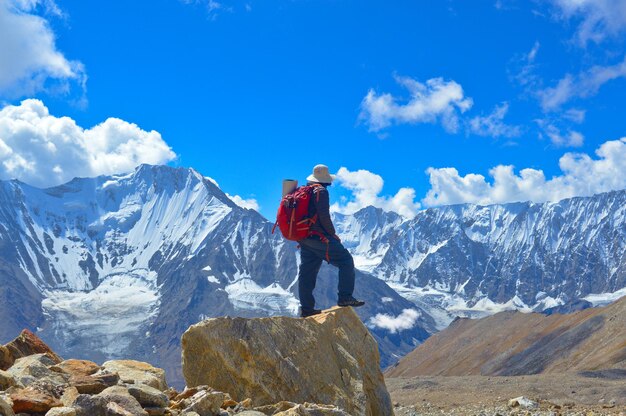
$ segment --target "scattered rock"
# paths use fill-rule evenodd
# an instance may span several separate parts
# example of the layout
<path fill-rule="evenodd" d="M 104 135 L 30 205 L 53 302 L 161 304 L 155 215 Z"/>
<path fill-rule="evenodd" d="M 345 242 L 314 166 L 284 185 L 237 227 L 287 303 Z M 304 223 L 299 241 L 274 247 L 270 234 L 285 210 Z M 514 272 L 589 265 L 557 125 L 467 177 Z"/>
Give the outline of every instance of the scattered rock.
<path fill-rule="evenodd" d="M 64 407 L 72 407 L 76 399 L 79 395 L 80 394 L 76 388 L 71 386 L 65 389 L 60 399 Z"/>
<path fill-rule="evenodd" d="M 45 416 L 76 416 L 77 413 L 75 408 L 69 407 L 56 407 L 51 409 L 47 412 Z"/>
<path fill-rule="evenodd" d="M 128 385 L 128 390 L 129 394 L 133 396 L 143 407 L 153 407 L 162 408 L 168 406 L 169 400 L 167 396 L 159 390 L 150 386 L 141 384 Z"/>
<path fill-rule="evenodd" d="M 132 396 L 131 396 L 126 388 L 121 386 L 114 386 L 106 389 L 97 396 L 104 398 L 108 402 L 114 402 L 116 403 L 131 414 L 135 416 L 148 416 L 148 414 L 142 407 L 138 401 Z"/>
<path fill-rule="evenodd" d="M 61 401 L 48 392 L 31 387 L 27 387 L 16 392 L 10 394 L 10 398 L 13 403 L 13 412 L 18 413 L 42 413 L 44 414 L 52 408 L 62 406 Z"/>
<path fill-rule="evenodd" d="M 62 358 L 52 351 L 42 340 L 29 330 L 24 329 L 17 338 L 6 344 L 0 350 L 0 369 L 5 370 L 12 366 L 17 359 L 35 354 L 45 354 L 56 363 L 62 362 Z"/>
<path fill-rule="evenodd" d="M 254 410 L 244 410 L 246 411 L 236 413 L 237 416 L 266 416 L 266 413 Z"/>
<path fill-rule="evenodd" d="M 538 403 L 523 396 L 522 396 L 509 400 L 508 405 L 508 406 L 512 408 L 519 407 L 527 409 L 536 409 L 540 406 L 539 405 Z"/>
<path fill-rule="evenodd" d="M 68 382 L 75 387 L 80 394 L 98 394 L 108 387 L 116 385 L 119 380 L 119 375 L 116 373 L 100 373 L 102 374 L 90 375 L 73 375 Z"/>
<path fill-rule="evenodd" d="M 183 415 L 186 412 L 196 412 L 202 416 L 215 416 L 220 414 L 221 405 L 226 397 L 225 393 L 203 390 L 184 400 L 190 402 L 183 411 Z"/>
<path fill-rule="evenodd" d="M 391 402 L 379 365 L 378 345 L 352 308 L 335 308 L 307 319 L 280 317 L 247 319 L 230 317 L 209 319 L 190 327 L 182 336 L 183 374 L 188 386 L 207 384 L 221 391 L 228 392 L 236 401 L 250 396 L 261 405 L 287 400 L 298 403 L 309 402 L 333 404 L 353 415 L 371 415 L 384 416 L 393 414 Z"/>
<path fill-rule="evenodd" d="M 112 360 L 104 363 L 103 366 L 106 370 L 112 373 L 118 373 L 122 382 L 129 384 L 145 384 L 158 389 L 161 391 L 165 391 L 168 387 L 165 378 L 165 371 L 159 368 L 154 367 L 147 363 L 133 360 Z"/>
<path fill-rule="evenodd" d="M 127 410 L 116 402 L 110 402 L 107 404 L 106 411 L 106 415 L 109 416 L 135 416 L 135 414 Z"/>
<path fill-rule="evenodd" d="M 96 373 L 102 369 L 102 367 L 91 361 L 85 360 L 68 359 L 57 364 L 49 368 L 53 371 L 62 372 L 75 376 L 88 376 L 92 375 Z"/>
<path fill-rule="evenodd" d="M 12 386 L 15 386 L 17 383 L 13 375 L 3 370 L 0 370 L 0 391 L 6 390 L 7 389 Z"/>
<path fill-rule="evenodd" d="M 321 407 L 316 405 L 306 404 L 307 405 L 298 404 L 292 408 L 285 411 L 280 412 L 273 414 L 276 416 L 351 416 L 344 412 L 333 407 Z"/>
<path fill-rule="evenodd" d="M 80 394 L 76 398 L 72 407 L 76 410 L 76 416 L 106 416 L 106 407 L 108 402 L 105 398 L 95 395 Z"/>
<path fill-rule="evenodd" d="M 26 386 L 38 380 L 45 380 L 57 384 L 65 384 L 69 377 L 65 374 L 52 371 L 47 367 L 54 365 L 55 361 L 47 354 L 40 353 L 20 358 L 19 357 L 7 371 L 16 381 Z"/>
<path fill-rule="evenodd" d="M 3 397 L 0 397 L 0 415 L 7 416 L 14 416 L 14 413 L 12 409 L 12 405 L 7 402 Z"/>

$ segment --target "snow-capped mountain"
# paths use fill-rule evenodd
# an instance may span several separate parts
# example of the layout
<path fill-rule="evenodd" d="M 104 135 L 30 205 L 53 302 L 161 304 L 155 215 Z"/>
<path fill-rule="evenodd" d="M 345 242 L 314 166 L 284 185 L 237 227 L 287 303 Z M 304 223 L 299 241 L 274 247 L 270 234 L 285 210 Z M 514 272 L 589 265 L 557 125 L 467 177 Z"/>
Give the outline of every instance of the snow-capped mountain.
<path fill-rule="evenodd" d="M 16 181 L 0 181 L 0 343 L 14 337 L 24 327 L 34 329 L 61 355 L 99 360 L 122 357 L 148 360 L 165 368 L 175 384 L 180 382 L 180 335 L 191 325 L 206 317 L 227 315 L 231 316 L 297 315 L 297 275 L 298 259 L 296 244 L 270 232 L 273 224 L 255 211 L 238 207 L 212 182 L 192 169 L 142 165 L 129 174 L 76 179 L 58 187 L 38 189 Z M 379 342 L 384 366 L 391 364 L 435 331 L 446 326 L 454 317 L 483 315 L 506 309 L 537 310 L 586 303 L 603 303 L 626 292 L 626 190 L 544 204 L 520 203 L 488 206 L 460 205 L 424 210 L 411 220 L 369 206 L 353 215 L 334 214 L 334 221 L 345 245 L 353 252 L 358 269 L 356 294 L 368 303 L 357 310 Z M 320 272 L 316 296 L 320 307 L 329 307 L 336 302 L 336 270 L 325 265 Z"/>
<path fill-rule="evenodd" d="M 574 198 L 552 203 L 516 203 L 487 206 L 466 204 L 429 209 L 421 212 L 411 220 L 400 221 L 396 214 L 384 212 L 370 207 L 351 216 L 335 215 L 335 220 L 346 241 L 354 242 L 355 258 L 359 266 L 368 270 L 403 295 L 428 311 L 443 328 L 456 316 L 479 316 L 507 309 L 540 310 L 565 305 L 584 299 L 594 304 L 600 304 L 615 299 L 626 285 L 626 191 L 616 191 L 588 197 Z"/>
<path fill-rule="evenodd" d="M 191 325 L 206 317 L 228 315 L 253 316 L 298 314 L 296 279 L 298 259 L 296 245 L 271 232 L 272 223 L 256 212 L 237 206 L 212 182 L 191 169 L 142 165 L 130 174 L 75 179 L 64 185 L 47 189 L 38 189 L 16 181 L 0 181 L 0 341 L 11 339 L 24 327 L 35 329 L 61 355 L 89 358 L 98 361 L 118 357 L 145 359 L 167 368 L 175 383 L 180 381 L 180 335 Z M 376 316 L 398 317 L 407 308 L 415 311 L 410 328 L 399 334 L 389 334 L 385 327 L 371 326 L 380 343 L 384 363 L 389 364 L 426 338 L 435 329 L 432 319 L 381 281 L 368 274 L 359 273 L 358 295 L 366 299 L 369 304 L 359 312 L 366 323 Z M 336 272 L 325 267 L 321 272 L 317 293 L 318 303 L 326 308 L 336 301 Z"/>

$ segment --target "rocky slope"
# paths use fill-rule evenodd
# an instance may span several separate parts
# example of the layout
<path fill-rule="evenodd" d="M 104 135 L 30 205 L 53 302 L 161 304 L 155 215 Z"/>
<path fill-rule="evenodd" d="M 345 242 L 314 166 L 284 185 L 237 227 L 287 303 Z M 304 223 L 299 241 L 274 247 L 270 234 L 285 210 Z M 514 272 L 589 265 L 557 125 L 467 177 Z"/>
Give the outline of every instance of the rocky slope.
<path fill-rule="evenodd" d="M 460 376 L 465 375 L 491 375 L 508 376 L 547 373 L 575 372 L 598 377 L 622 376 L 626 374 L 626 296 L 608 306 L 587 309 L 571 314 L 563 315 L 555 314 L 548 316 L 536 313 L 504 312 L 482 319 L 457 319 L 446 329 L 433 336 L 401 360 L 386 372 L 387 377 L 410 377 L 422 375 Z"/>
<path fill-rule="evenodd" d="M 393 415 L 390 398 L 381 373 L 376 342 L 351 308 L 337 308 L 305 320 L 283 317 L 245 319 L 228 317 L 209 319 L 191 327 L 184 335 L 183 358 L 188 387 L 182 393 L 168 387 L 164 370 L 143 362 L 131 360 L 112 360 L 99 365 L 93 361 L 71 359 L 63 360 L 35 335 L 25 329 L 15 340 L 0 346 L 0 416 L 147 416 L 151 415 L 168 416 L 376 416 Z M 313 404 L 322 400 L 325 404 Z"/>

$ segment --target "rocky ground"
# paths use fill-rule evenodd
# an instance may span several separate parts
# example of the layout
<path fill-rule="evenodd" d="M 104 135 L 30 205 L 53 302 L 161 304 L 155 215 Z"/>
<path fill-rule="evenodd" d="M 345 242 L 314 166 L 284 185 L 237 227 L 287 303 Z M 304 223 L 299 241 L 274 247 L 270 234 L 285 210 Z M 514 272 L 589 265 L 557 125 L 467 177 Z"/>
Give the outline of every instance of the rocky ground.
<path fill-rule="evenodd" d="M 504 415 L 626 415 L 626 371 L 585 374 L 554 374 L 508 377 L 468 376 L 452 376 L 400 378 L 387 378 L 386 383 L 394 404 L 396 416 L 438 415 L 482 415 L 487 416 Z M 517 404 L 509 401 L 522 396 L 530 401 L 519 400 Z"/>
<path fill-rule="evenodd" d="M 0 416 L 234 416 L 351 416 L 333 405 L 301 404 L 285 401 L 267 405 L 259 406 L 254 397 L 236 401 L 227 393 L 218 391 L 208 386 L 196 386 L 179 391 L 167 386 L 164 370 L 152 366 L 148 363 L 130 360 L 111 360 L 100 365 L 92 361 L 71 359 L 64 360 L 56 354 L 33 333 L 25 330 L 16 339 L 5 345 L 0 345 Z"/>

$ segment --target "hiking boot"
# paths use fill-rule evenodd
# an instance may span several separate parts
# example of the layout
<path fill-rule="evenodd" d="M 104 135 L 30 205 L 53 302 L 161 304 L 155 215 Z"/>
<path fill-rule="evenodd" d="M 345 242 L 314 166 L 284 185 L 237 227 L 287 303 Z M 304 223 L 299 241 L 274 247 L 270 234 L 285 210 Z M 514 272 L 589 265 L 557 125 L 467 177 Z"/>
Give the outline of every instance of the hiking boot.
<path fill-rule="evenodd" d="M 300 316 L 303 318 L 319 314 L 323 311 L 319 309 L 312 309 L 310 310 L 301 310 Z"/>
<path fill-rule="evenodd" d="M 351 296 L 352 297 L 345 298 L 338 301 L 338 306 L 343 307 L 351 306 L 352 307 L 358 307 L 362 306 L 366 303 L 363 301 L 358 300 Z"/>

